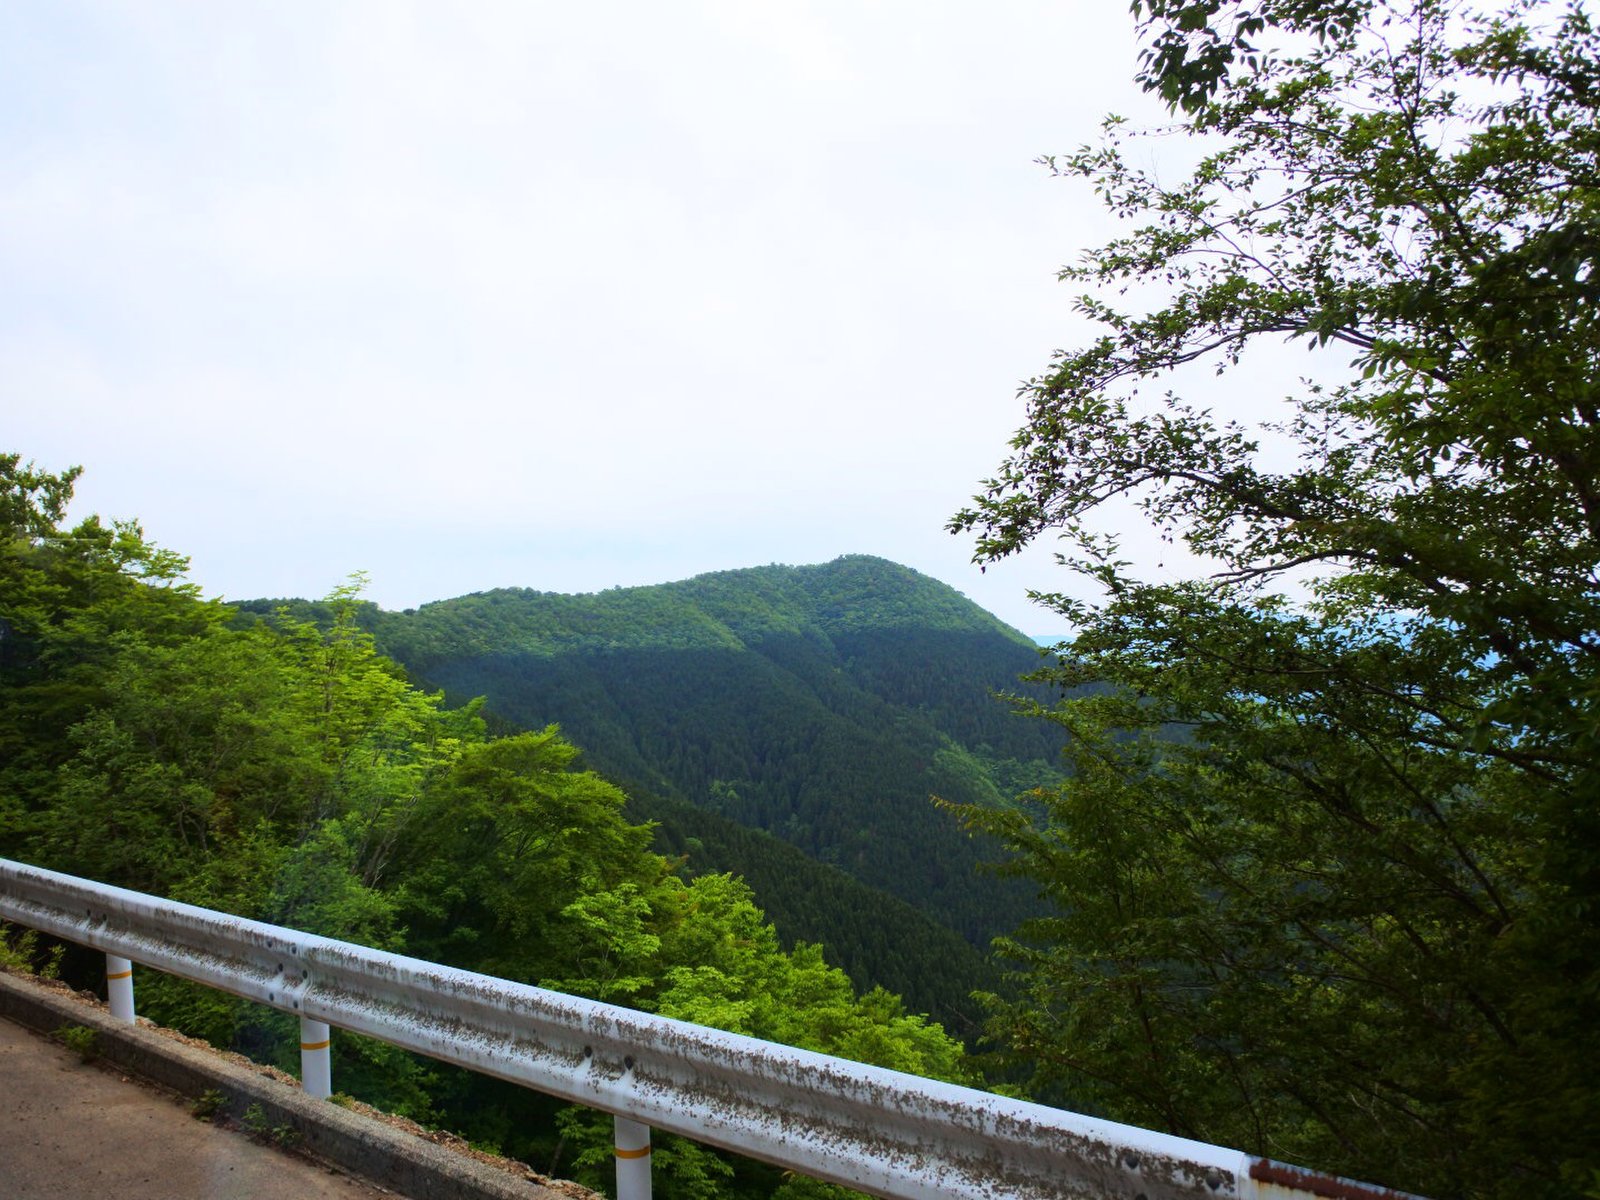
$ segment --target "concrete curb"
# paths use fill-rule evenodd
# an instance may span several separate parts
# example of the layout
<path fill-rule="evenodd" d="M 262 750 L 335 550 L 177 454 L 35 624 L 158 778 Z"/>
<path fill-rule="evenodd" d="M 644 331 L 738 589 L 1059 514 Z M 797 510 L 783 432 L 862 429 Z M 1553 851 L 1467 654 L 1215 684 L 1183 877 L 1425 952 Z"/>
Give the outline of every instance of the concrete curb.
<path fill-rule="evenodd" d="M 0 972 L 0 1016 L 47 1033 L 72 1024 L 96 1030 L 98 1055 L 119 1067 L 192 1098 L 213 1090 L 224 1095 L 222 1110 L 237 1119 L 251 1104 L 259 1105 L 270 1127 L 286 1126 L 297 1133 L 299 1146 L 339 1168 L 415 1200 L 571 1200 L 580 1190 L 570 1185 L 549 1187 L 495 1168 L 332 1103 L 307 1097 L 294 1086 L 230 1061 L 217 1054 L 161 1036 L 150 1028 L 113 1020 L 105 1009 L 68 990 L 57 990 L 27 976 Z"/>

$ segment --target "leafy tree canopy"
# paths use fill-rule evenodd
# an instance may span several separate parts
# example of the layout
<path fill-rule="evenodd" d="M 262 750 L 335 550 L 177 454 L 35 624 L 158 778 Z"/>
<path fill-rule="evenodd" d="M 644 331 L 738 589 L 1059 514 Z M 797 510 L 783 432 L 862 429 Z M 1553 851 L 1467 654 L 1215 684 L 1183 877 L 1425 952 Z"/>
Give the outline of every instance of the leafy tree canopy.
<path fill-rule="evenodd" d="M 977 874 L 998 848 L 967 833 L 928 802 L 931 793 L 959 802 L 1014 794 L 1027 780 L 1054 777 L 1061 739 L 1056 730 L 1017 718 L 990 698 L 1040 663 L 1039 648 L 946 585 L 883 559 L 854 554 L 812 567 L 770 566 L 708 574 L 672 583 L 575 595 L 506 589 L 443 600 L 401 613 L 362 605 L 356 619 L 418 681 L 456 698 L 485 697 L 485 718 L 530 731 L 555 722 L 584 749 L 585 762 L 628 789 L 632 815 L 655 820 L 660 847 L 689 855 L 690 870 L 743 874 L 786 941 L 822 941 L 862 988 L 883 985 L 965 1037 L 977 1034 L 972 991 L 996 986 L 985 952 L 991 939 L 1038 909 L 1026 886 Z M 326 626 L 332 615 L 324 604 L 259 600 L 243 604 L 241 619 L 287 611 Z M 791 846 L 813 861 L 797 864 Z"/>
<path fill-rule="evenodd" d="M 273 922 L 939 1077 L 970 1081 L 971 1069 L 958 1042 L 881 990 L 860 994 L 815 944 L 784 950 L 744 882 L 719 873 L 690 878 L 651 848 L 652 828 L 627 820 L 623 791 L 577 763 L 578 750 L 553 727 L 491 738 L 476 701 L 455 709 L 412 686 L 360 625 L 359 577 L 325 599 L 319 624 L 278 612 L 247 624 L 182 582 L 183 559 L 148 544 L 135 523 L 61 525 L 75 472 L 52 475 L 0 455 L 0 817 L 0 854 Z M 335 1040 L 340 1089 L 603 1186 L 610 1168 L 609 1120 L 349 1034 Z M 172 1025 L 291 1068 L 298 1057 L 295 1019 L 156 973 L 141 974 L 140 1010 Z M 812 1184 L 791 1182 L 690 1142 L 664 1138 L 655 1185 L 665 1198 L 817 1194 Z M 65 973 L 84 984 L 103 973 L 68 954 Z"/>
<path fill-rule="evenodd" d="M 1000 471 L 951 528 L 975 533 L 980 562 L 1059 534 L 1102 599 L 1048 598 L 1079 626 L 1053 678 L 1116 686 L 1039 712 L 1070 730 L 1072 779 L 1027 810 L 967 809 L 970 823 L 1009 839 L 1058 908 L 1010 941 L 1028 996 L 995 1008 L 992 1030 L 1036 1069 L 1037 1084 L 1124 1117 L 1438 1195 L 1571 1195 L 1596 1186 L 1600 1008 L 1600 435 L 1600 41 L 1582 4 L 1511 3 L 1488 15 L 1440 1 L 1139 0 L 1147 47 L 1139 76 L 1201 141 L 1198 166 L 1174 182 L 1139 166 L 1123 122 L 1108 121 L 1104 141 L 1050 165 L 1093 186 L 1130 230 L 1062 272 L 1101 333 L 1023 387 L 1029 415 Z M 1275 423 L 1256 426 L 1185 398 L 1196 368 L 1211 367 L 1243 395 L 1254 348 L 1266 339 L 1340 351 L 1348 369 L 1271 385 L 1292 391 Z M 1098 518 L 1110 501 L 1129 502 L 1164 536 L 1214 563 L 1213 574 L 1174 583 L 1142 577 Z"/>
<path fill-rule="evenodd" d="M 75 480 L 82 471 L 77 466 L 57 475 L 41 471 L 32 462 L 24 463 L 19 453 L 0 454 L 0 516 L 7 539 L 41 537 L 53 530 L 62 517 Z"/>

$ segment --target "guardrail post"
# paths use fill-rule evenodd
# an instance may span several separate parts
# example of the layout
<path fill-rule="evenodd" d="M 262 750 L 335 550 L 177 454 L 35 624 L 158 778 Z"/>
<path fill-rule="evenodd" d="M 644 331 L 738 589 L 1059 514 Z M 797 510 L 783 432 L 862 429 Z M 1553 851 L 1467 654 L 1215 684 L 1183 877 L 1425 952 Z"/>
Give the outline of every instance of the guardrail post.
<path fill-rule="evenodd" d="M 616 1163 L 616 1200 L 650 1200 L 652 1191 L 650 1158 L 651 1150 L 649 1126 L 620 1116 L 615 1116 L 614 1151 Z"/>
<path fill-rule="evenodd" d="M 314 1098 L 328 1098 L 331 1094 L 331 1034 L 329 1024 L 302 1016 L 300 1022 L 302 1089 L 305 1094 Z"/>
<path fill-rule="evenodd" d="M 133 965 L 129 959 L 108 953 L 106 959 L 107 996 L 111 1016 L 115 1019 L 131 1023 L 135 1021 L 133 982 Z"/>

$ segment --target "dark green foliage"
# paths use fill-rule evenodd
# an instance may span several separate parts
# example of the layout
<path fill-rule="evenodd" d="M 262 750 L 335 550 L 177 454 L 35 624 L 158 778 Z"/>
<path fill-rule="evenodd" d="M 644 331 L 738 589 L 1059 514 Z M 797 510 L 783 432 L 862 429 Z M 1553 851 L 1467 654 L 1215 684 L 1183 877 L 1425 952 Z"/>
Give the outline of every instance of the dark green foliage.
<path fill-rule="evenodd" d="M 1600 273 L 1600 40 L 1582 6 L 1514 4 L 1485 17 L 1439 3 L 1140 0 L 1150 36 L 1145 82 L 1187 114 L 1185 128 L 1208 135 L 1201 164 L 1174 183 L 1138 169 L 1115 122 L 1105 143 L 1059 163 L 1140 226 L 1063 274 L 1100 289 L 1081 305 L 1104 333 L 1027 386 L 1028 419 L 999 475 L 953 526 L 978 531 L 980 558 L 1008 554 L 1043 534 L 1064 531 L 1103 602 L 1058 601 L 1081 629 L 1053 680 L 1114 685 L 1043 713 L 1072 734 L 1070 781 L 1041 795 L 1038 811 L 969 808 L 970 823 L 1009 841 L 1058 907 L 1009 942 L 1025 995 L 996 1005 L 993 1028 L 1049 1087 L 1121 1116 L 1434 1195 L 1593 1196 L 1600 1165 L 1600 805 Z M 1287 378 L 1267 388 L 1295 390 L 1275 425 L 1252 429 L 1182 399 L 1190 362 L 1231 372 L 1266 334 L 1350 354 L 1322 385 Z M 1211 575 L 1179 583 L 1142 581 L 1094 517 L 1111 498 L 1129 499 L 1165 537 L 1211 559 Z"/>
<path fill-rule="evenodd" d="M 934 762 L 948 741 L 917 715 L 889 707 L 858 688 L 803 644 L 790 640 L 751 651 L 621 652 L 595 657 L 477 659 L 435 667 L 425 680 L 451 694 L 482 693 L 497 713 L 521 724 L 560 719 L 564 730 L 583 743 L 589 760 L 617 777 L 644 780 L 651 790 L 688 799 L 736 822 L 771 833 L 817 858 L 926 910 L 978 943 L 1025 910 L 1025 896 L 1002 882 L 975 878 L 986 852 L 928 801 L 941 785 L 966 782 L 936 775 Z M 963 788 L 951 798 L 980 798 Z"/>
<path fill-rule="evenodd" d="M 81 467 L 72 467 L 58 475 L 39 470 L 33 462 L 24 463 L 19 453 L 0 453 L 0 529 L 8 539 L 39 539 L 51 534 L 62 519 L 76 479 L 81 473 Z"/>
<path fill-rule="evenodd" d="M 802 942 L 818 943 L 861 990 L 878 985 L 903 997 L 912 1011 L 925 1012 L 954 1035 L 970 1041 L 976 1038 L 982 1013 L 972 993 L 993 990 L 998 984 L 988 960 L 958 934 L 912 906 L 813 859 L 778 839 L 686 803 L 630 788 L 628 811 L 633 818 L 655 824 L 656 849 L 670 857 L 684 859 L 686 873 L 732 873 L 747 882 L 786 947 Z"/>
<path fill-rule="evenodd" d="M 1052 779 L 1061 739 L 1043 726 L 1017 720 L 991 694 L 1019 689 L 1018 678 L 1040 662 L 1034 645 L 944 585 L 881 559 L 857 556 L 814 567 L 769 567 L 713 574 L 676 583 L 578 596 L 504 590 L 429 604 L 411 614 L 365 610 L 361 621 L 417 678 L 455 698 L 486 696 L 490 712 L 525 729 L 557 721 L 597 768 L 659 796 L 683 801 L 778 838 L 917 908 L 984 948 L 990 937 L 1034 910 L 1029 890 L 979 872 L 996 848 L 969 836 L 928 800 L 934 794 L 959 804 L 997 799 L 1015 779 Z M 864 959 L 864 944 L 829 944 L 851 962 Z M 948 1012 L 956 998 L 941 986 L 937 1006 Z"/>
<path fill-rule="evenodd" d="M 0 511 L 9 523 L 0 542 L 0 746 L 0 854 L 260 919 L 951 1080 L 973 1078 L 959 1045 L 881 989 L 856 990 L 815 945 L 798 940 L 786 951 L 742 882 L 720 873 L 685 874 L 651 848 L 652 829 L 629 821 L 620 789 L 577 764 L 578 751 L 551 727 L 491 738 L 474 702 L 453 710 L 408 684 L 400 667 L 376 652 L 355 581 L 319 604 L 316 623 L 274 611 L 245 622 L 180 583 L 183 560 L 147 545 L 133 524 L 56 529 L 72 478 L 46 476 L 0 456 Z M 608 1144 L 605 1123 L 529 1093 L 425 1061 L 366 1038 L 335 1037 L 334 1076 L 346 1093 L 424 1121 L 441 1121 L 555 1171 L 589 1172 Z M 295 1018 L 151 972 L 139 980 L 142 1013 L 292 1070 L 298 1057 Z M 663 1147 L 655 1187 L 665 1197 L 782 1193 L 784 1182 L 688 1142 Z M 61 973 L 81 986 L 98 974 L 93 954 L 67 953 Z M 32 941 L 19 937 L 7 960 L 31 960 Z"/>
<path fill-rule="evenodd" d="M 0 922 L 0 969 L 52 979 L 59 977 L 61 961 L 67 949 L 63 944 L 41 945 L 41 938 L 37 931 Z"/>

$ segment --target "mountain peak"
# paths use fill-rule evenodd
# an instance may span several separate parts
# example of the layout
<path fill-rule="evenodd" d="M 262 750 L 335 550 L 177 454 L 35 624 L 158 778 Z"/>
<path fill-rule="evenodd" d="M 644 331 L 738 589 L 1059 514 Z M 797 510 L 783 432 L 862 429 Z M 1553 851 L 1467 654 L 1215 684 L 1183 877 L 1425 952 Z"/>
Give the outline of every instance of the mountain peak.
<path fill-rule="evenodd" d="M 774 564 L 712 572 L 669 583 L 616 588 L 596 593 L 568 594 L 507 587 L 434 602 L 406 616 L 384 613 L 387 641 L 404 643 L 411 656 L 423 659 L 467 653 L 512 650 L 533 655 L 628 649 L 744 648 L 749 639 L 784 634 L 830 638 L 876 630 L 913 630 L 997 634 L 1022 646 L 1033 642 L 942 582 L 882 557 L 852 553 L 822 564 L 795 566 Z"/>

